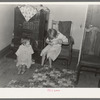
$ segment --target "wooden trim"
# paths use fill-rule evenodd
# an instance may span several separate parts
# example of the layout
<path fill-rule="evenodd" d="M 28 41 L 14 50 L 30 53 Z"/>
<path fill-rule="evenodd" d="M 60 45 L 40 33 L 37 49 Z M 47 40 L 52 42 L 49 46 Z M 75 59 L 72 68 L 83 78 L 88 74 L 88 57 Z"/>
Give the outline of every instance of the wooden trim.
<path fill-rule="evenodd" d="M 8 45 L 8 46 L 4 48 L 4 49 L 0 51 L 0 58 L 1 58 L 6 55 L 6 54 L 10 52 L 10 45 Z M 72 57 L 74 57 L 78 58 L 79 54 L 79 50 L 77 49 L 73 49 L 72 52 Z"/>
<path fill-rule="evenodd" d="M 8 45 L 8 46 L 1 50 L 0 53 L 0 58 L 4 57 L 6 54 L 10 52 L 10 45 Z"/>

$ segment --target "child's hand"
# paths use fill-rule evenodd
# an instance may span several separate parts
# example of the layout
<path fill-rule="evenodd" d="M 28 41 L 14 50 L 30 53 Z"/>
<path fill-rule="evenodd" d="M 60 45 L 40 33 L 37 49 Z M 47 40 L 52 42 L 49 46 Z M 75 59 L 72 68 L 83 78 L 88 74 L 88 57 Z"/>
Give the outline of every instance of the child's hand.
<path fill-rule="evenodd" d="M 60 38 L 59 40 L 52 42 L 49 43 L 49 45 L 51 45 L 62 44 L 63 42 Z"/>
<path fill-rule="evenodd" d="M 62 44 L 63 42 L 60 38 L 58 41 L 58 44 Z"/>
<path fill-rule="evenodd" d="M 53 46 L 55 44 L 52 42 L 50 42 L 49 45 Z"/>

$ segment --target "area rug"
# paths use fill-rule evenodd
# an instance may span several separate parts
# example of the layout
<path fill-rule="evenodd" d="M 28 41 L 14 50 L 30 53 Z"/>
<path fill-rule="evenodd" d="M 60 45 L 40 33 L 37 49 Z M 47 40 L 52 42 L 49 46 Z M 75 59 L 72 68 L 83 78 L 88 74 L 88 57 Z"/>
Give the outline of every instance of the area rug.
<path fill-rule="evenodd" d="M 75 87 L 76 76 L 76 72 L 71 70 L 65 69 L 60 70 L 62 69 L 50 68 L 47 66 L 45 66 L 39 69 L 35 69 L 33 72 L 33 74 L 31 78 L 30 78 L 25 82 L 26 81 L 16 80 L 11 80 L 7 86 L 7 87 L 14 88 L 66 88 Z"/>

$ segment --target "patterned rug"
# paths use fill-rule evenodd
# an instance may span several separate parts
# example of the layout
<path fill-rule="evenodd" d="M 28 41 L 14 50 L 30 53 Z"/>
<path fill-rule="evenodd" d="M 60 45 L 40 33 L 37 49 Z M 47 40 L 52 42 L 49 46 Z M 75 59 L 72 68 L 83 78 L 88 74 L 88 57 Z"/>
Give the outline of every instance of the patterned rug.
<path fill-rule="evenodd" d="M 76 76 L 76 72 L 71 70 L 63 69 L 64 70 L 54 68 L 50 68 L 47 66 L 45 66 L 42 68 L 34 70 L 32 77 L 27 80 L 26 82 L 22 81 L 14 80 L 10 81 L 8 85 L 7 86 L 7 87 L 14 88 L 44 88 L 42 87 L 47 88 L 66 88 L 75 87 Z"/>

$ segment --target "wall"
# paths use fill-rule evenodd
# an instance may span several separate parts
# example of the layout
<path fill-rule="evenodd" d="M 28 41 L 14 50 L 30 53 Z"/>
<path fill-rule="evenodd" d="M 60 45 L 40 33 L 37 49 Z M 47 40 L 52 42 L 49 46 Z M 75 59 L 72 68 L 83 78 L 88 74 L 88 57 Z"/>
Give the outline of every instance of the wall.
<path fill-rule="evenodd" d="M 72 27 L 71 32 L 73 37 L 75 41 L 74 47 L 72 48 L 76 49 L 80 49 L 80 46 L 82 41 L 82 37 L 84 32 L 84 28 L 86 17 L 88 5 L 59 5 L 55 4 L 57 5 L 44 5 L 49 8 L 51 13 L 50 14 L 50 18 L 49 29 L 51 26 L 51 21 L 52 19 L 57 21 L 61 20 L 59 21 L 63 20 L 61 21 L 72 21 Z"/>
<path fill-rule="evenodd" d="M 79 49 L 81 44 L 82 38 L 84 31 L 84 27 L 87 11 L 87 7 L 89 6 L 85 5 L 57 5 L 59 4 L 53 5 L 49 5 L 51 4 L 47 5 L 46 3 L 45 7 L 46 5 L 50 10 L 51 14 L 50 12 L 50 20 L 52 19 L 60 21 L 59 20 L 65 21 L 64 20 L 66 21 L 71 20 L 73 22 L 71 32 L 73 37 L 75 41 L 74 47 L 72 48 L 77 49 Z M 0 5 L 0 50 L 1 50 L 11 43 L 12 36 L 14 24 L 14 9 L 15 5 Z M 49 27 L 51 27 L 50 25 L 52 24 L 50 22 Z"/>
<path fill-rule="evenodd" d="M 0 5 L 0 50 L 4 49 L 6 47 L 11 43 L 12 35 L 14 27 L 14 6 L 12 5 Z"/>

